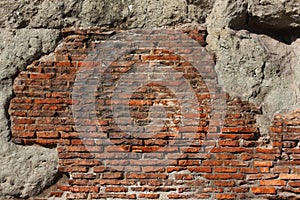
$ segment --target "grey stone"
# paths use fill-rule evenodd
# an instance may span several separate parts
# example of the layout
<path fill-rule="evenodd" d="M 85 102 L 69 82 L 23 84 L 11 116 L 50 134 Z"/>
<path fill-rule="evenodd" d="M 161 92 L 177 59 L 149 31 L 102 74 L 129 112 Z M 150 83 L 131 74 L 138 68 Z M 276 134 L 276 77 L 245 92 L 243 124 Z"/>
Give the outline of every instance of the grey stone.
<path fill-rule="evenodd" d="M 219 81 L 225 91 L 232 96 L 237 96 L 255 103 L 262 107 L 263 113 L 257 120 L 260 126 L 261 136 L 261 144 L 269 143 L 269 128 L 273 119 L 274 114 L 282 109 L 292 106 L 299 101 L 299 69 L 299 49 L 296 41 L 290 45 L 263 34 L 252 33 L 246 30 L 235 31 L 229 26 L 234 26 L 238 27 L 243 22 L 236 19 L 243 19 L 249 5 L 243 1 L 217 0 L 211 14 L 207 19 L 208 33 L 207 42 L 208 44 L 207 49 L 216 55 L 216 70 L 218 74 Z"/>
<path fill-rule="evenodd" d="M 95 1 L 89 0 L 56 0 L 50 1 L 30 0 L 22 1 L 24 0 L 8 1 L 0 0 L 0 13 L 4 13 L 0 17 L 0 27 L 5 28 L 50 28 L 55 29 L 72 26 L 79 27 L 87 27 L 98 26 L 112 28 L 133 28 L 167 26 L 178 24 L 195 22 L 198 23 L 204 23 L 207 16 L 210 12 L 215 0 L 207 0 L 203 1 L 195 0 L 181 0 L 177 1 L 169 0 L 164 0 L 160 1 L 154 0 L 125 0 L 119 1 L 99 0 Z"/>
<path fill-rule="evenodd" d="M 284 29 L 291 28 L 300 27 L 300 1 L 296 0 L 283 0 L 279 1 L 275 0 L 249 0 L 248 5 L 248 12 L 251 17 L 251 21 L 248 23 L 260 23 L 271 28 Z"/>
<path fill-rule="evenodd" d="M 26 65 L 43 55 L 53 51 L 59 40 L 59 31 L 51 29 L 0 29 L 0 41 L 3 41 L 0 45 L 0 80 L 10 78 L 14 76 L 17 72 L 25 69 Z"/>
<path fill-rule="evenodd" d="M 32 146 L 24 147 L 15 145 L 4 141 L 0 141 L 1 143 L 0 166 L 0 197 L 5 198 L 15 197 L 20 198 L 27 198 L 35 195 L 39 193 L 46 187 L 51 185 L 55 181 L 58 176 L 57 170 L 58 162 L 57 152 L 53 149 L 42 148 L 37 146 Z"/>
<path fill-rule="evenodd" d="M 59 31 L 55 30 L 41 29 L 23 29 L 17 30 L 1 29 L 0 60 L 0 106 L 5 109 L 0 109 L 0 198 L 6 198 L 17 197 L 26 198 L 38 194 L 47 186 L 52 184 L 58 175 L 57 167 L 58 163 L 57 153 L 55 149 L 49 149 L 36 146 L 25 147 L 16 145 L 8 142 L 10 139 L 10 126 L 8 113 L 8 103 L 13 94 L 12 88 L 13 80 L 19 71 L 24 70 L 27 65 L 35 59 L 54 50 L 59 38 Z"/>

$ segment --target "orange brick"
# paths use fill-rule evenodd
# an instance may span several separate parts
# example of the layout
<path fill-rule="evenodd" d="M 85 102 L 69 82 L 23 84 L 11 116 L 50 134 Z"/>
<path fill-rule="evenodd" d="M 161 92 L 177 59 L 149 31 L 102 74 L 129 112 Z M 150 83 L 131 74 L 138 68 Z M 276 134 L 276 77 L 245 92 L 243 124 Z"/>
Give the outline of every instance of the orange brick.
<path fill-rule="evenodd" d="M 30 74 L 30 78 L 33 79 L 49 79 L 55 76 L 53 75 L 55 74 L 45 74 L 39 73 L 33 74 L 34 73 Z"/>
<path fill-rule="evenodd" d="M 125 187 L 106 187 L 105 190 L 107 192 L 126 192 L 129 190 Z"/>
<path fill-rule="evenodd" d="M 273 162 L 271 161 L 254 161 L 253 164 L 255 167 L 269 167 L 273 166 Z"/>
<path fill-rule="evenodd" d="M 221 173 L 232 173 L 237 172 L 238 169 L 237 168 L 223 167 L 215 167 L 214 170 L 214 172 Z"/>
<path fill-rule="evenodd" d="M 214 181 L 214 184 L 219 187 L 232 187 L 236 184 L 235 183 L 234 181 L 216 181 L 218 180 Z"/>
<path fill-rule="evenodd" d="M 285 174 L 281 173 L 279 176 L 279 179 L 290 180 L 296 180 L 300 179 L 300 174 Z"/>
<path fill-rule="evenodd" d="M 238 195 L 234 194 L 216 194 L 216 198 L 219 199 L 236 199 L 236 196 Z"/>
<path fill-rule="evenodd" d="M 45 132 L 41 132 L 39 131 L 35 134 L 37 134 L 37 137 L 42 138 L 59 138 L 59 134 L 60 133 L 51 131 Z"/>
<path fill-rule="evenodd" d="M 154 199 L 158 199 L 160 195 L 161 194 L 141 194 L 140 193 L 139 198 Z"/>
<path fill-rule="evenodd" d="M 224 146 L 237 147 L 239 146 L 239 141 L 235 140 L 237 141 L 225 140 L 220 140 L 219 143 L 220 146 Z"/>
<path fill-rule="evenodd" d="M 201 172 L 205 172 L 209 173 L 213 170 L 212 169 L 211 167 L 188 167 L 188 170 L 192 172 L 197 172 L 197 173 Z"/>
<path fill-rule="evenodd" d="M 13 121 L 13 123 L 18 125 L 19 124 L 31 124 L 35 123 L 35 119 L 29 118 L 14 118 Z"/>
<path fill-rule="evenodd" d="M 282 180 L 261 180 L 260 183 L 260 185 L 265 186 L 284 186 L 286 185 L 286 181 Z"/>
<path fill-rule="evenodd" d="M 300 187 L 300 181 L 290 181 L 288 182 L 289 186 L 296 187 Z"/>
<path fill-rule="evenodd" d="M 276 189 L 273 187 L 252 187 L 251 189 L 254 194 L 276 194 Z"/>
<path fill-rule="evenodd" d="M 227 173 L 225 174 L 204 174 L 203 176 L 208 179 L 214 179 L 214 180 L 218 179 L 222 180 L 227 179 L 237 179 L 239 180 L 244 178 L 244 175 L 242 174 L 231 174 Z"/>

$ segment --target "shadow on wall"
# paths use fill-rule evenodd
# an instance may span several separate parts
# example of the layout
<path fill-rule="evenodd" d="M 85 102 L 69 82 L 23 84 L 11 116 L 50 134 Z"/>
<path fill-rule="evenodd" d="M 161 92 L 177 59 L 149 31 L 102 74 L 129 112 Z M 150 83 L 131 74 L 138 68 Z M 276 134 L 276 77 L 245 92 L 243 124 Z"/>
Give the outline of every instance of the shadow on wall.
<path fill-rule="evenodd" d="M 291 27 L 287 26 L 287 24 L 295 20 L 287 18 L 286 21 L 278 22 L 276 25 L 275 22 L 270 22 L 269 24 L 267 20 L 262 21 L 259 17 L 253 16 L 245 10 L 239 17 L 239 18 L 234 19 L 229 23 L 229 27 L 235 30 L 247 30 L 252 33 L 269 35 L 268 36 L 270 37 L 286 44 L 290 44 L 297 40 L 300 36 L 300 28 L 298 27 Z M 280 19 L 283 20 L 285 19 Z"/>

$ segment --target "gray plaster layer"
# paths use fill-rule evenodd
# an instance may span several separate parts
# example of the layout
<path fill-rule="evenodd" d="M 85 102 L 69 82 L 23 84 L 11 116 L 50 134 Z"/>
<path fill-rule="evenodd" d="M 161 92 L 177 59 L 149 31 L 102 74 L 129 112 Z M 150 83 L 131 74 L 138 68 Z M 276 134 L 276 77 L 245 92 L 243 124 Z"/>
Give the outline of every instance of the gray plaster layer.
<path fill-rule="evenodd" d="M 1 40 L 0 47 L 0 107 L 3 109 L 0 109 L 0 199 L 6 199 L 15 197 L 26 198 L 39 193 L 46 187 L 52 184 L 58 175 L 57 165 L 58 159 L 56 149 L 48 149 L 36 146 L 25 147 L 16 145 L 10 142 L 10 126 L 8 114 L 8 103 L 13 94 L 12 87 L 14 76 L 20 71 L 24 70 L 28 64 L 42 55 L 53 51 L 59 38 L 59 31 L 55 30 L 41 29 L 0 29 L 0 36 Z"/>
<path fill-rule="evenodd" d="M 159 1 L 155 0 L 122 0 L 118 1 L 102 0 L 55 0 L 51 1 L 29 0 L 20 0 L 10 1 L 0 0 L 0 7 L 0 27 L 19 28 L 57 28 L 73 26 L 82 27 L 98 26 L 105 27 L 116 27 L 123 28 L 168 26 L 180 23 L 190 23 L 192 22 L 203 23 L 212 8 L 213 4 L 215 0 L 164 0 Z"/>
<path fill-rule="evenodd" d="M 216 70 L 218 74 L 220 84 L 222 85 L 224 90 L 232 96 L 237 96 L 255 103 L 262 107 L 263 114 L 257 118 L 262 133 L 261 144 L 269 144 L 269 127 L 273 119 L 275 113 L 294 105 L 299 101 L 299 58 L 299 49 L 296 48 L 298 41 L 287 44 L 263 34 L 252 33 L 247 30 L 233 30 L 231 26 L 235 25 L 246 24 L 245 20 L 251 11 L 251 6 L 257 6 L 256 13 L 260 9 L 265 9 L 264 6 L 254 4 L 254 1 L 243 1 L 217 0 L 211 14 L 207 20 L 208 33 L 207 42 L 208 44 L 207 49 L 216 55 Z M 285 23 L 286 29 L 292 26 L 297 27 L 298 20 L 295 20 L 293 25 L 290 23 Z M 282 12 L 272 15 L 268 12 L 264 13 L 272 18 L 280 16 Z M 282 29 L 283 25 L 277 26 L 273 23 L 275 32 Z M 278 3 L 277 8 L 283 4 Z M 292 9 L 288 6 L 287 10 Z M 298 10 L 300 9 L 298 4 Z"/>

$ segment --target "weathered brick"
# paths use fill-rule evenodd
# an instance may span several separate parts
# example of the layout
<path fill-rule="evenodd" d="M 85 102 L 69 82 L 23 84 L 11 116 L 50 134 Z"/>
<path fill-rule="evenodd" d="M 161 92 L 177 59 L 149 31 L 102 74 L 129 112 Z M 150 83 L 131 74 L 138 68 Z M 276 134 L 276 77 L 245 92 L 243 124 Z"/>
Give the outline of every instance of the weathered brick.
<path fill-rule="evenodd" d="M 300 174 L 289 174 L 281 173 L 279 176 L 280 179 L 287 180 L 296 180 L 300 179 Z"/>
<path fill-rule="evenodd" d="M 269 167 L 273 166 L 273 162 L 271 161 L 254 161 L 253 164 L 255 167 Z"/>
<path fill-rule="evenodd" d="M 286 181 L 282 180 L 261 180 L 260 183 L 260 185 L 265 186 L 284 186 L 286 185 Z"/>
<path fill-rule="evenodd" d="M 225 146 L 234 147 L 238 147 L 239 145 L 239 141 L 224 140 L 220 140 L 219 143 L 220 146 Z"/>
<path fill-rule="evenodd" d="M 158 199 L 160 195 L 161 194 L 139 194 L 138 198 L 139 196 L 139 198 L 154 199 Z"/>
<path fill-rule="evenodd" d="M 221 173 L 232 173 L 237 172 L 238 168 L 223 167 L 215 167 L 214 170 L 214 172 Z"/>
<path fill-rule="evenodd" d="M 300 181 L 289 181 L 288 184 L 289 186 L 294 187 L 300 187 Z"/>
<path fill-rule="evenodd" d="M 276 189 L 273 187 L 252 187 L 251 190 L 254 194 L 276 194 Z"/>
<path fill-rule="evenodd" d="M 214 181 L 214 184 L 219 187 L 232 187 L 236 184 L 235 183 L 234 181 L 216 181 L 218 180 Z"/>
<path fill-rule="evenodd" d="M 126 192 L 129 190 L 125 187 L 106 187 L 105 190 L 107 192 Z"/>
<path fill-rule="evenodd" d="M 242 174 L 237 174 L 227 173 L 225 174 L 205 174 L 204 177 L 208 179 L 215 179 L 213 180 L 218 179 L 222 180 L 225 179 L 235 179 L 239 180 L 244 178 L 244 175 Z"/>
<path fill-rule="evenodd" d="M 216 198 L 219 199 L 236 199 L 236 196 L 238 195 L 234 194 L 216 194 Z"/>

